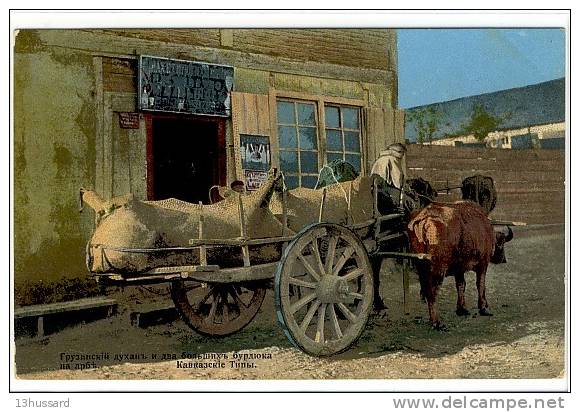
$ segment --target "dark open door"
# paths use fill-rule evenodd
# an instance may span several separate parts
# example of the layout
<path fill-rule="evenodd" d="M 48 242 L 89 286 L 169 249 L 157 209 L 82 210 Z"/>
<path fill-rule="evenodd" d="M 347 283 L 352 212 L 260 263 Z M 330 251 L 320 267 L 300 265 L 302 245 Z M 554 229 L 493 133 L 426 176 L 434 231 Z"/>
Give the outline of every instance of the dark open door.
<path fill-rule="evenodd" d="M 214 118 L 165 115 L 147 115 L 148 143 L 147 147 L 148 157 L 147 167 L 148 175 L 148 199 L 153 200 L 165 199 L 171 197 L 194 203 L 201 201 L 205 204 L 209 202 L 208 192 L 212 185 L 226 185 L 226 159 L 224 118 Z"/>

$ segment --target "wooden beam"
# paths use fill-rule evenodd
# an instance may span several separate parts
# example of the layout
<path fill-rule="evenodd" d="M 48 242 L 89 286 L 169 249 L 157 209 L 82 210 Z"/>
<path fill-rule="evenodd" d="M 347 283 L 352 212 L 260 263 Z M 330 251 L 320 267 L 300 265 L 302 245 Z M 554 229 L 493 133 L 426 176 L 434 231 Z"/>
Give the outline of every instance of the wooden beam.
<path fill-rule="evenodd" d="M 247 239 L 247 231 L 243 205 L 242 195 L 238 192 L 238 207 L 240 222 L 240 231 L 242 239 Z M 242 246 L 242 250 L 243 262 L 245 267 L 250 267 L 249 253 L 249 249 L 246 243 Z"/>
<path fill-rule="evenodd" d="M 198 234 L 198 237 L 201 242 L 203 239 L 203 226 L 204 224 L 203 205 L 201 201 L 199 202 L 200 210 Z M 201 244 L 200 249 L 200 265 L 205 266 L 207 265 L 207 255 L 206 246 Z"/>
<path fill-rule="evenodd" d="M 403 298 L 404 314 L 409 316 L 410 312 L 409 289 L 409 272 L 407 267 L 408 263 L 407 259 L 403 259 L 402 270 L 403 293 Z"/>
<path fill-rule="evenodd" d="M 326 196 L 326 187 L 324 187 L 322 191 L 322 195 L 319 210 L 319 216 L 318 221 L 319 223 L 322 222 L 323 215 L 324 211 L 324 207 Z"/>
<path fill-rule="evenodd" d="M 28 317 L 43 316 L 51 314 L 71 311 L 75 311 L 117 305 L 116 300 L 108 298 L 97 297 L 95 298 L 86 298 L 73 301 L 48 304 L 35 305 L 27 306 L 15 309 L 14 316 L 17 319 Z"/>

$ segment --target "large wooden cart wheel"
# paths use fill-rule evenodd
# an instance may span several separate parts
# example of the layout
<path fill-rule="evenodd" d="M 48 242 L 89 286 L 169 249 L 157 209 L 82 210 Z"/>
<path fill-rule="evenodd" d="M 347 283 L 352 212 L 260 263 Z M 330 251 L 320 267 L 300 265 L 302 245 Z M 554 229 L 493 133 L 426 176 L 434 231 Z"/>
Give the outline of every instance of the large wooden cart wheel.
<path fill-rule="evenodd" d="M 200 334 L 211 336 L 227 336 L 240 330 L 250 323 L 260 309 L 266 293 L 266 288 L 263 282 L 250 282 L 227 284 L 205 284 L 193 281 L 185 281 L 179 280 L 171 283 L 171 295 L 177 309 L 188 326 Z"/>
<path fill-rule="evenodd" d="M 306 353 L 318 356 L 326 356 L 338 353 L 347 349 L 358 339 L 365 327 L 372 307 L 373 297 L 373 275 L 366 249 L 358 237 L 348 229 L 340 225 L 320 223 L 307 227 L 289 244 L 279 264 L 275 278 L 275 298 L 278 319 L 286 335 L 293 344 Z"/>

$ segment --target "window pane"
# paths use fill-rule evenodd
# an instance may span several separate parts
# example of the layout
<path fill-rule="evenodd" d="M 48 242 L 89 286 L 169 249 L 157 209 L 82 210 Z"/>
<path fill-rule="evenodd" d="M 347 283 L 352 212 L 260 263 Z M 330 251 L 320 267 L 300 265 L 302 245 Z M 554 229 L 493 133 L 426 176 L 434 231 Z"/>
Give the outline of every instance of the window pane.
<path fill-rule="evenodd" d="M 358 109 L 348 108 L 342 108 L 343 122 L 343 127 L 349 129 L 358 129 L 359 127 L 358 116 Z"/>
<path fill-rule="evenodd" d="M 327 153 L 327 164 L 337 159 L 339 160 L 343 160 L 343 156 L 342 153 L 329 153 L 331 152 Z"/>
<path fill-rule="evenodd" d="M 289 124 L 295 124 L 294 103 L 289 102 L 279 101 L 277 103 L 277 113 L 278 123 Z"/>
<path fill-rule="evenodd" d="M 299 127 L 300 143 L 300 149 L 309 149 L 315 150 L 317 149 L 316 130 L 315 128 Z"/>
<path fill-rule="evenodd" d="M 326 127 L 338 128 L 340 127 L 339 120 L 339 116 L 338 107 L 326 106 L 325 109 L 325 119 Z"/>
<path fill-rule="evenodd" d="M 296 128 L 289 126 L 279 126 L 278 129 L 279 144 L 281 148 L 292 148 L 296 149 L 298 147 L 297 145 Z"/>
<path fill-rule="evenodd" d="M 356 171 L 360 173 L 360 168 L 361 170 L 360 163 L 360 155 L 350 154 L 345 154 L 345 160 L 349 163 L 354 167 Z"/>
<path fill-rule="evenodd" d="M 298 176 L 288 175 L 284 175 L 284 181 L 287 188 L 288 189 L 293 189 L 298 187 Z"/>
<path fill-rule="evenodd" d="M 307 188 L 314 188 L 318 180 L 318 177 L 316 176 L 307 176 L 303 175 L 301 178 L 302 182 L 301 181 L 301 186 Z"/>
<path fill-rule="evenodd" d="M 342 151 L 343 149 L 342 147 L 341 134 L 340 130 L 326 130 L 327 150 L 334 151 Z"/>
<path fill-rule="evenodd" d="M 298 123 L 301 125 L 316 125 L 316 122 L 314 109 L 314 105 L 310 104 L 297 104 L 298 118 Z"/>
<path fill-rule="evenodd" d="M 316 152 L 311 152 L 301 151 L 300 153 L 301 159 L 300 157 L 301 165 L 301 173 L 318 173 L 318 157 Z"/>
<path fill-rule="evenodd" d="M 360 152 L 359 133 L 360 132 L 353 132 L 345 131 L 344 134 L 345 146 L 345 150 L 347 151 L 356 152 Z"/>
<path fill-rule="evenodd" d="M 297 152 L 293 151 L 280 151 L 280 166 L 282 171 L 293 172 L 298 172 L 298 165 Z"/>

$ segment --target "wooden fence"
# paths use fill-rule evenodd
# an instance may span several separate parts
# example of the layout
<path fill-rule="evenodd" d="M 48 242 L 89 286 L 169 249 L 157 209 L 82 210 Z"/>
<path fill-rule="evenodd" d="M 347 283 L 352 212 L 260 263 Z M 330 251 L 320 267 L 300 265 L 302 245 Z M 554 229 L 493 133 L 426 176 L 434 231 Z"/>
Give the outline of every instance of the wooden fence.
<path fill-rule="evenodd" d="M 437 189 L 441 191 L 447 186 L 458 186 L 464 178 L 476 174 L 491 176 L 495 182 L 498 193 L 498 202 L 491 216 L 496 219 L 523 221 L 529 224 L 542 224 L 563 223 L 565 219 L 565 155 L 563 151 L 555 150 L 525 150 L 460 148 L 456 147 L 408 145 L 407 166 L 410 177 L 421 177 L 429 181 Z M 461 191 L 456 189 L 437 197 L 441 201 L 451 201 L 460 199 Z"/>

